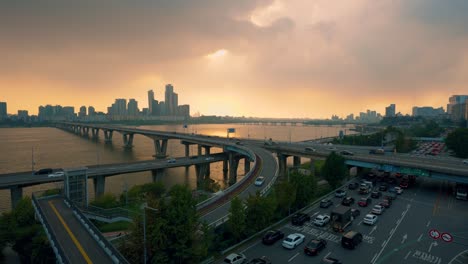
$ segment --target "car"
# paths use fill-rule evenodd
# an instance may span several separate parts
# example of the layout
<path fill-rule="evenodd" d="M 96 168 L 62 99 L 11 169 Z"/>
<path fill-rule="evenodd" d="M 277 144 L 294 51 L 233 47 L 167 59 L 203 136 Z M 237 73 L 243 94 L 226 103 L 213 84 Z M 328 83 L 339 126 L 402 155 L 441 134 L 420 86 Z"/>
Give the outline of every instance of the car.
<path fill-rule="evenodd" d="M 336 151 L 337 149 L 338 148 L 332 146 L 327 148 L 327 149 L 331 151 Z"/>
<path fill-rule="evenodd" d="M 262 238 L 262 240 L 263 244 L 267 245 L 271 245 L 275 243 L 277 241 L 284 238 L 284 234 L 282 231 L 278 230 L 268 230 Z"/>
<path fill-rule="evenodd" d="M 355 182 L 348 184 L 348 189 L 353 190 L 357 189 L 359 186 L 360 185 L 356 182 Z"/>
<path fill-rule="evenodd" d="M 342 236 L 341 243 L 341 244 L 344 248 L 353 249 L 360 243 L 361 243 L 363 239 L 363 235 L 359 232 L 355 231 L 350 231 L 348 232 Z"/>
<path fill-rule="evenodd" d="M 392 177 L 388 177 L 390 178 L 387 178 L 387 183 L 391 184 L 395 184 L 396 182 L 396 178 Z"/>
<path fill-rule="evenodd" d="M 265 181 L 265 177 L 261 176 L 260 176 L 256 178 L 255 182 L 255 186 L 261 186 L 263 185 Z"/>
<path fill-rule="evenodd" d="M 245 255 L 240 253 L 241 254 L 235 253 L 231 253 L 224 259 L 223 263 L 234 264 L 239 264 L 244 263 L 247 259 Z"/>
<path fill-rule="evenodd" d="M 390 208 L 391 204 L 392 204 L 392 200 L 386 199 L 383 200 L 378 204 L 386 208 Z"/>
<path fill-rule="evenodd" d="M 366 207 L 370 204 L 372 200 L 369 198 L 361 198 L 358 203 L 359 206 L 362 207 Z"/>
<path fill-rule="evenodd" d="M 338 189 L 335 193 L 335 197 L 341 198 L 345 196 L 346 196 L 346 191 L 340 189 L 339 191 Z"/>
<path fill-rule="evenodd" d="M 373 214 L 366 214 L 366 215 L 363 220 L 363 223 L 370 225 L 374 225 L 377 221 L 378 220 L 378 216 Z"/>
<path fill-rule="evenodd" d="M 270 264 L 273 262 L 265 256 L 263 256 L 259 258 L 255 258 L 249 261 L 248 264 Z"/>
<path fill-rule="evenodd" d="M 292 224 L 298 226 L 302 226 L 305 222 L 310 221 L 311 218 L 310 215 L 302 213 L 296 213 L 292 218 Z"/>
<path fill-rule="evenodd" d="M 305 151 L 310 152 L 316 152 L 316 149 L 315 149 L 311 147 L 307 147 L 306 146 Z"/>
<path fill-rule="evenodd" d="M 397 186 L 398 187 L 394 187 L 394 189 L 397 195 L 398 194 L 402 194 L 403 190 L 402 188 Z"/>
<path fill-rule="evenodd" d="M 341 261 L 335 258 L 328 256 L 326 257 L 325 257 L 321 260 L 321 264 L 344 264 Z"/>
<path fill-rule="evenodd" d="M 389 193 L 385 195 L 384 198 L 385 199 L 391 200 L 395 200 L 397 197 L 398 196 L 394 193 Z"/>
<path fill-rule="evenodd" d="M 371 197 L 374 198 L 380 198 L 382 195 L 383 194 L 379 191 L 374 191 L 371 193 Z"/>
<path fill-rule="evenodd" d="M 467 164 L 468 166 L 468 159 L 466 159 L 462 161 L 463 164 Z"/>
<path fill-rule="evenodd" d="M 403 175 L 400 173 L 395 173 L 395 177 L 397 178 L 401 178 Z"/>
<path fill-rule="evenodd" d="M 175 158 L 171 158 L 167 160 L 167 163 L 176 163 L 176 159 Z"/>
<path fill-rule="evenodd" d="M 354 153 L 350 151 L 346 150 L 344 150 L 339 153 L 342 155 L 347 155 L 351 156 L 355 154 Z"/>
<path fill-rule="evenodd" d="M 380 205 L 374 205 L 374 206 L 371 211 L 372 214 L 381 215 L 383 212 L 385 208 L 384 206 Z"/>
<path fill-rule="evenodd" d="M 320 208 L 326 208 L 330 207 L 333 203 L 330 199 L 325 199 L 321 200 L 320 204 Z"/>
<path fill-rule="evenodd" d="M 289 235 L 283 240 L 282 245 L 283 247 L 289 249 L 293 249 L 299 245 L 304 242 L 305 236 L 302 234 L 298 233 L 294 233 Z"/>
<path fill-rule="evenodd" d="M 58 172 L 54 172 L 48 175 L 48 177 L 62 177 L 64 176 L 64 172 L 62 171 L 56 171 Z"/>
<path fill-rule="evenodd" d="M 388 187 L 386 184 L 381 184 L 379 187 L 379 191 L 387 191 Z"/>
<path fill-rule="evenodd" d="M 314 224 L 318 226 L 323 226 L 330 222 L 330 216 L 325 214 L 323 215 L 321 214 L 317 216 L 316 217 L 314 220 Z"/>
<path fill-rule="evenodd" d="M 207 157 L 206 156 L 205 161 L 209 161 L 214 160 L 214 157 Z"/>
<path fill-rule="evenodd" d="M 304 253 L 308 255 L 316 255 L 322 250 L 326 248 L 327 242 L 323 239 L 313 238 L 315 239 L 311 239 L 304 248 Z"/>
<path fill-rule="evenodd" d="M 410 186 L 409 185 L 407 181 L 401 181 L 399 187 L 401 187 L 402 189 L 406 189 Z"/>
<path fill-rule="evenodd" d="M 343 199 L 341 204 L 347 206 L 349 206 L 354 203 L 355 199 L 352 197 L 349 196 L 344 198 Z"/>
<path fill-rule="evenodd" d="M 34 175 L 38 175 L 49 174 L 53 173 L 53 170 L 50 168 L 45 168 L 41 169 L 37 171 L 34 172 Z"/>
<path fill-rule="evenodd" d="M 358 209 L 352 208 L 351 210 L 351 214 L 354 218 L 360 215 L 360 210 Z"/>

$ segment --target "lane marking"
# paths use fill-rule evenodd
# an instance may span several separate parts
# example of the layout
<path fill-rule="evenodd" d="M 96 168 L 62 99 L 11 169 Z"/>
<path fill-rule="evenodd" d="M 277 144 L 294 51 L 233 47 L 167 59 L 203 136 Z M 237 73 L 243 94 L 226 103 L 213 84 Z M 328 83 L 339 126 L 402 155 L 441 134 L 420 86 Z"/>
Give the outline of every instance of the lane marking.
<path fill-rule="evenodd" d="M 408 258 L 411 253 L 411 252 L 410 250 L 404 258 L 405 260 L 408 259 Z"/>
<path fill-rule="evenodd" d="M 300 254 L 299 252 L 297 253 L 292 257 L 287 261 L 290 262 L 296 257 Z"/>
<path fill-rule="evenodd" d="M 331 251 L 327 253 L 324 258 L 327 258 L 331 253 Z"/>
<path fill-rule="evenodd" d="M 423 236 L 423 234 L 421 234 L 417 240 L 419 242 L 420 242 Z"/>
<path fill-rule="evenodd" d="M 427 225 L 425 226 L 428 227 L 429 227 L 429 226 L 431 222 L 432 221 L 428 221 Z"/>
<path fill-rule="evenodd" d="M 242 251 L 240 252 L 243 253 L 253 247 L 260 243 L 260 240 L 250 246 L 246 248 Z"/>
<path fill-rule="evenodd" d="M 59 213 L 55 206 L 53 205 L 52 201 L 48 201 L 49 206 L 50 206 L 66 230 L 72 240 L 77 247 L 80 252 L 84 258 L 87 263 L 91 264 L 93 263 L 90 259 L 86 252 L 84 250 L 82 246 L 79 242 L 66 223 L 62 217 Z"/>

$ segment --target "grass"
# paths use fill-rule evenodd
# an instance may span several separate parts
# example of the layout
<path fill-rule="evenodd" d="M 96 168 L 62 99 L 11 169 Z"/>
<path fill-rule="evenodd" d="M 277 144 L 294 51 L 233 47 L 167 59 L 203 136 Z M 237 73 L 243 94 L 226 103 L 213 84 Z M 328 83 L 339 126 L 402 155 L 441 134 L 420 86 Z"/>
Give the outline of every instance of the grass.
<path fill-rule="evenodd" d="M 120 221 L 112 223 L 105 223 L 97 221 L 93 221 L 93 222 L 100 231 L 104 233 L 107 232 L 125 231 L 129 229 L 132 223 L 124 221 Z"/>

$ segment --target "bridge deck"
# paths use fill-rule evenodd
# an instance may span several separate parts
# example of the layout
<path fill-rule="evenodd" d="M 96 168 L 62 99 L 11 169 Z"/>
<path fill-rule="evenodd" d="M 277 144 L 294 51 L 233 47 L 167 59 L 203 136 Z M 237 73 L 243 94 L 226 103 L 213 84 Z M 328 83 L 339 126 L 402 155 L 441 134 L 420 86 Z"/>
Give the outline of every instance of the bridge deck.
<path fill-rule="evenodd" d="M 113 263 L 111 259 L 103 250 L 84 227 L 81 224 L 74 215 L 72 210 L 65 204 L 62 198 L 57 197 L 49 199 L 43 199 L 39 200 L 39 204 L 44 214 L 45 219 L 49 224 L 58 241 L 59 245 L 62 249 L 70 263 Z"/>

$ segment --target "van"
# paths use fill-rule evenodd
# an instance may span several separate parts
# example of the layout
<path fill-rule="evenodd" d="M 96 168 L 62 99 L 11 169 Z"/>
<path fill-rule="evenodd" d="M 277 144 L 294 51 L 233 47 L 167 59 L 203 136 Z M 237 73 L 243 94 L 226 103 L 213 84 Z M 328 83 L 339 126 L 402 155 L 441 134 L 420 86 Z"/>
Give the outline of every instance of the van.
<path fill-rule="evenodd" d="M 360 243 L 361 243 L 363 239 L 363 235 L 360 233 L 356 231 L 350 231 L 348 232 L 342 236 L 341 243 L 344 248 L 353 249 Z"/>

